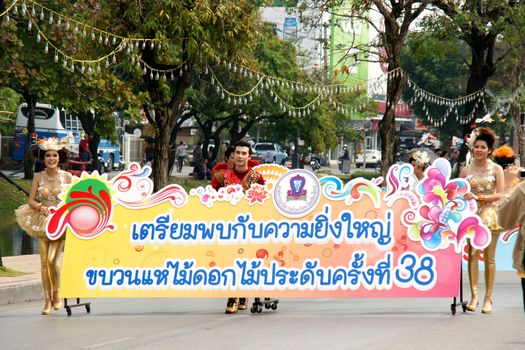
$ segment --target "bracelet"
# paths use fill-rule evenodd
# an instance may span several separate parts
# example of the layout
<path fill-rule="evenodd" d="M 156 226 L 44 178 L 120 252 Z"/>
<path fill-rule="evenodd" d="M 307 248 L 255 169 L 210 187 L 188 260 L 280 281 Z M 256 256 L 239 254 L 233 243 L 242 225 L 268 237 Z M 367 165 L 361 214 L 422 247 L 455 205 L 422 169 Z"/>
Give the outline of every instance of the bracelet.
<path fill-rule="evenodd" d="M 480 205 L 484 205 L 485 203 L 485 195 L 481 194 L 479 195 L 478 196 L 478 201 Z"/>

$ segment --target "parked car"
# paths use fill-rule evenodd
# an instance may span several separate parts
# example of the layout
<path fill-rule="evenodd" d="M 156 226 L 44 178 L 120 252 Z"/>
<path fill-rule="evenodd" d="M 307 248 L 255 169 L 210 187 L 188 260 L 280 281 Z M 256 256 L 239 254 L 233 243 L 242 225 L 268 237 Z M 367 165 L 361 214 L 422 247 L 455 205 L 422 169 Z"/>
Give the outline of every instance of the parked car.
<path fill-rule="evenodd" d="M 373 167 L 380 166 L 381 158 L 381 151 L 374 149 L 367 149 L 366 152 L 366 156 L 364 161 L 363 153 L 359 154 L 358 155 L 356 159 L 356 167 L 359 168 L 363 166 L 363 162 L 366 161 L 365 168 L 368 167 L 372 166 Z"/>
<path fill-rule="evenodd" d="M 266 164 L 267 163 L 275 163 L 283 165 L 287 159 L 287 155 L 277 143 L 269 142 L 260 142 L 255 144 L 254 149 L 254 153 L 263 157 Z"/>

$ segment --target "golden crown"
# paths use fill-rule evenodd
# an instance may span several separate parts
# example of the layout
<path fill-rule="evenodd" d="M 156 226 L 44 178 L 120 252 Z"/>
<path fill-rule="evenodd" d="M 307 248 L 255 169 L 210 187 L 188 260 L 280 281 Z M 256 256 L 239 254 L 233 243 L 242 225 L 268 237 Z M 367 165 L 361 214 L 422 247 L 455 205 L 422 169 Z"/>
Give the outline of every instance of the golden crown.
<path fill-rule="evenodd" d="M 51 137 L 47 138 L 37 139 L 37 143 L 42 151 L 46 151 L 51 150 L 59 151 L 67 146 L 69 142 L 70 136 L 66 136 L 65 138 L 59 139 L 55 137 Z"/>

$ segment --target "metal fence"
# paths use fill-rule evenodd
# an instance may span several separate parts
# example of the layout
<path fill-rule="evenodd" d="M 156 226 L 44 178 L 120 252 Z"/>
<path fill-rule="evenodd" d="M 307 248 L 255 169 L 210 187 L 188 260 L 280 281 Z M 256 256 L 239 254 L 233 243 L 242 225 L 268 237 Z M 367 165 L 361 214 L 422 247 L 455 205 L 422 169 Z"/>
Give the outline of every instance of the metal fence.
<path fill-rule="evenodd" d="M 11 159 L 14 147 L 14 136 L 4 136 L 0 134 L 0 159 Z"/>

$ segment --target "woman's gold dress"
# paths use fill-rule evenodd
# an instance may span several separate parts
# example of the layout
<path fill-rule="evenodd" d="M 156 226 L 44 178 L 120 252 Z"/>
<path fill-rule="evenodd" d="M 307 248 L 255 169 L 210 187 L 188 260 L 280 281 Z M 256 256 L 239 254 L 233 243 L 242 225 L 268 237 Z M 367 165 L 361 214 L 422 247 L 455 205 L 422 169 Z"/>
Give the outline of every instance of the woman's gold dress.
<path fill-rule="evenodd" d="M 16 220 L 20 227 L 29 235 L 36 238 L 47 240 L 46 231 L 47 217 L 31 207 L 26 203 L 15 210 L 15 214 Z M 57 179 L 53 181 L 47 178 L 45 172 L 41 172 L 40 180 L 37 187 L 36 200 L 47 207 L 52 206 L 56 206 L 59 204 L 60 200 L 58 196 L 64 188 L 63 183 L 64 185 L 65 172 L 60 169 Z"/>
<path fill-rule="evenodd" d="M 495 193 L 496 191 L 495 163 L 489 160 L 489 164 L 486 168 L 479 170 L 472 165 L 471 166 L 471 175 L 466 176 L 466 180 L 471 184 L 471 192 L 478 196 L 481 195 L 487 196 Z M 491 203 L 478 204 L 478 208 L 477 215 L 481 218 L 483 223 L 492 231 L 501 231 L 502 229 L 498 223 L 497 202 L 489 202 Z"/>

